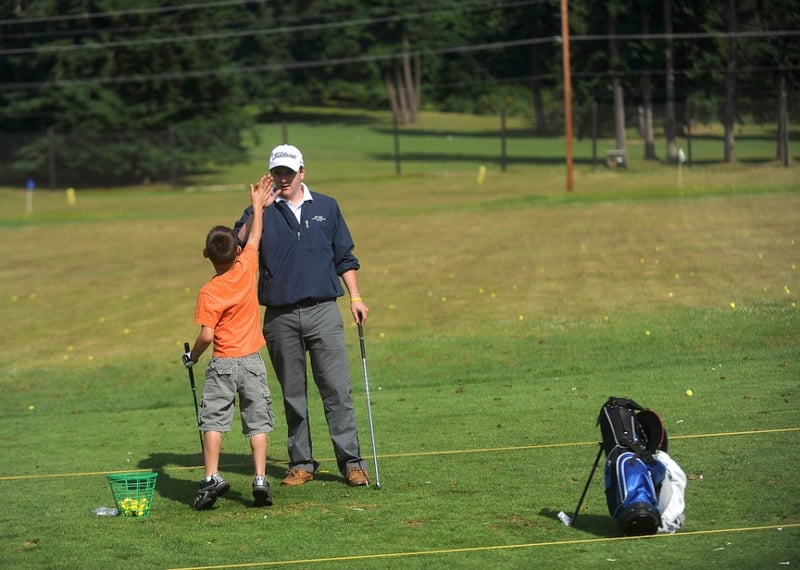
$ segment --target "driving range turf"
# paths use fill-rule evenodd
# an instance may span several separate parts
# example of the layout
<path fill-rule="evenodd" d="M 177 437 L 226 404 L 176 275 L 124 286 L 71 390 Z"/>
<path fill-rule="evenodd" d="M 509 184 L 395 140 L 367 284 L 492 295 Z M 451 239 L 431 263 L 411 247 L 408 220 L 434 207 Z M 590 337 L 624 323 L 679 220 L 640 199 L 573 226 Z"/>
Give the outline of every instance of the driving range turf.
<path fill-rule="evenodd" d="M 218 223 L 233 224 L 248 201 L 245 185 L 263 171 L 263 155 L 228 179 L 231 189 L 207 189 L 225 176 L 184 187 L 79 191 L 76 204 L 69 206 L 63 192 L 36 192 L 33 214 L 26 216 L 23 190 L 0 190 L 0 235 L 2 239 L 0 365 L 3 471 L 0 475 L 0 566 L 11 568 L 489 568 L 723 567 L 762 568 L 799 563 L 800 492 L 795 465 L 800 431 L 800 271 L 800 188 L 796 165 L 786 169 L 772 164 L 698 167 L 684 171 L 679 186 L 674 167 L 643 166 L 620 172 L 578 166 L 575 192 L 565 192 L 563 165 L 514 166 L 504 173 L 491 163 L 485 184 L 476 184 L 477 164 L 450 169 L 423 168 L 396 178 L 390 161 L 383 176 L 365 153 L 365 175 L 347 179 L 339 157 L 324 154 L 344 129 L 321 125 L 291 140 L 306 151 L 310 188 L 338 197 L 361 259 L 360 286 L 371 313 L 364 332 L 382 489 L 348 488 L 337 474 L 318 397 L 310 386 L 315 451 L 322 470 L 317 480 L 296 489 L 278 486 L 286 467 L 285 426 L 277 381 L 268 367 L 277 424 L 270 437 L 268 473 L 276 504 L 269 509 L 252 509 L 250 452 L 237 423 L 225 438 L 220 470 L 233 487 L 211 512 L 190 509 L 202 472 L 191 390 L 179 354 L 197 332 L 192 322 L 196 292 L 213 272 L 201 253 L 206 230 Z M 688 475 L 685 527 L 675 534 L 623 540 L 606 510 L 602 472 L 595 474 L 575 528 L 564 527 L 555 513 L 574 510 L 594 459 L 599 433 L 594 420 L 610 395 L 630 397 L 660 412 L 669 434 L 669 452 Z M 140 470 L 159 473 L 149 518 L 97 517 L 92 509 L 114 505 L 105 474 Z M 363 452 L 373 468 L 357 330 L 348 318 L 346 329 Z M 207 353 L 196 370 L 199 389 Z"/>

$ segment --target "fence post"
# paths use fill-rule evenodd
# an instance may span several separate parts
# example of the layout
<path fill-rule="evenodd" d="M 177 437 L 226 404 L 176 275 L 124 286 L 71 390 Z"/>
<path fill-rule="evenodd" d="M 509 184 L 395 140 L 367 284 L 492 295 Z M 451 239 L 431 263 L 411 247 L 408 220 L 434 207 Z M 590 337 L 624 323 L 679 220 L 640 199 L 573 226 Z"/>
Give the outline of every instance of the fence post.
<path fill-rule="evenodd" d="M 692 118 L 692 111 L 691 102 L 687 100 L 686 106 L 686 110 L 687 116 L 686 120 L 687 126 L 687 168 L 691 168 L 692 162 L 692 134 L 691 130 Z"/>
<path fill-rule="evenodd" d="M 778 111 L 778 158 L 784 167 L 789 167 L 789 149 L 788 144 L 789 140 L 788 97 L 786 83 L 786 75 L 784 71 L 781 71 L 778 100 L 779 104 Z"/>
<path fill-rule="evenodd" d="M 168 136 L 170 152 L 170 183 L 172 188 L 176 188 L 176 161 L 175 157 L 176 151 L 175 152 L 176 138 L 175 130 L 174 126 L 170 126 L 168 132 Z"/>
<path fill-rule="evenodd" d="M 596 170 L 597 150 L 598 122 L 598 111 L 597 102 L 593 100 L 591 107 L 591 118 L 592 140 L 592 164 L 593 170 Z"/>
<path fill-rule="evenodd" d="M 501 169 L 504 173 L 507 169 L 507 165 L 506 126 L 506 105 L 505 100 L 501 106 Z"/>
<path fill-rule="evenodd" d="M 55 135 L 54 128 L 51 126 L 48 130 L 48 160 L 49 164 L 50 186 L 51 189 L 55 189 L 57 183 L 56 160 Z"/>
<path fill-rule="evenodd" d="M 394 142 L 395 164 L 395 170 L 397 175 L 401 175 L 400 147 L 399 142 L 399 136 L 398 121 L 395 115 L 393 119 Z"/>

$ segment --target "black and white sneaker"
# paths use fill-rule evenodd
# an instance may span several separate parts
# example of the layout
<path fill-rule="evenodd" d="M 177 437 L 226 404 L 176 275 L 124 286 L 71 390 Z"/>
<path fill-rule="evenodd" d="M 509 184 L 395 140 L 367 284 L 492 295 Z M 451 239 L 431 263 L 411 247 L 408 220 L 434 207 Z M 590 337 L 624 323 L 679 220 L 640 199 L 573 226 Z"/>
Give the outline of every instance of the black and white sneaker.
<path fill-rule="evenodd" d="M 266 479 L 266 477 L 260 477 L 256 476 L 253 481 L 252 492 L 254 499 L 254 506 L 257 507 L 270 506 L 274 503 L 269 484 Z"/>
<path fill-rule="evenodd" d="M 215 503 L 218 497 L 222 496 L 229 490 L 230 486 L 228 482 L 218 475 L 212 475 L 211 480 L 202 482 L 193 506 L 197 510 L 203 510 L 210 509 Z"/>

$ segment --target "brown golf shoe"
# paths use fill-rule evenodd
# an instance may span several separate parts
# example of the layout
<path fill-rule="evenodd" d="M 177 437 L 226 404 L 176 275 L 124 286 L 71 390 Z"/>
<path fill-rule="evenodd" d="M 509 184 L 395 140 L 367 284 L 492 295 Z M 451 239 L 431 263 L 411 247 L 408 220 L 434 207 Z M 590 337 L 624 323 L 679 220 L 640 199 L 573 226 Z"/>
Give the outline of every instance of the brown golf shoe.
<path fill-rule="evenodd" d="M 294 486 L 298 486 L 314 479 L 314 474 L 302 468 L 292 468 L 287 472 L 287 476 L 281 481 L 281 485 Z"/>
<path fill-rule="evenodd" d="M 348 485 L 355 487 L 360 486 L 369 486 L 369 479 L 365 471 L 359 467 L 354 467 L 348 471 L 347 476 L 347 481 Z"/>

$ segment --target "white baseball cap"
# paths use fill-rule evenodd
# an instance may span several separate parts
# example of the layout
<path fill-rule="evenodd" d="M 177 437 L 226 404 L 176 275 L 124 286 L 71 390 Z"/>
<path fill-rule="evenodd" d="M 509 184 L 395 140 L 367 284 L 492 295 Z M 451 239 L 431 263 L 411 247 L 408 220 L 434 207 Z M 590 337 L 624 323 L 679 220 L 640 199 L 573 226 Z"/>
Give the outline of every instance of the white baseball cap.
<path fill-rule="evenodd" d="M 302 154 L 298 148 L 291 145 L 286 144 L 277 146 L 273 149 L 270 155 L 269 166 L 269 170 L 279 166 L 284 166 L 289 168 L 295 172 L 298 172 L 300 168 L 304 166 L 303 158 Z"/>

